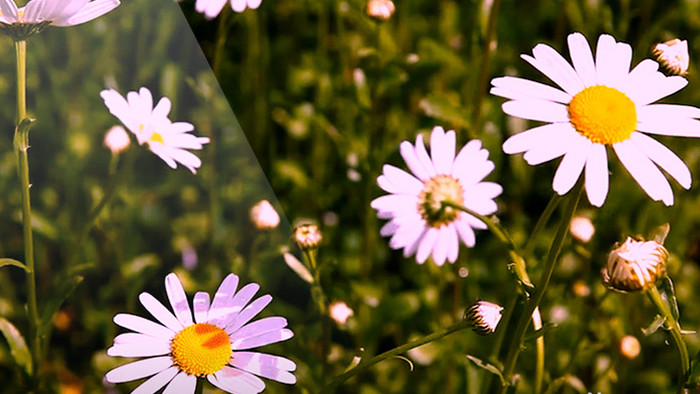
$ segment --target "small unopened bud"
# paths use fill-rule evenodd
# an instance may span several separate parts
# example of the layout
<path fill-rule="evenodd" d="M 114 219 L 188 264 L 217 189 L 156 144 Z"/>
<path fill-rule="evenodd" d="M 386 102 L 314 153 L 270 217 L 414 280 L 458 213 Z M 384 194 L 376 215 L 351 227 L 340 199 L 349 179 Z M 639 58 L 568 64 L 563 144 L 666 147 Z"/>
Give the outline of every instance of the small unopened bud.
<path fill-rule="evenodd" d="M 641 350 L 641 346 L 639 340 L 634 336 L 628 335 L 623 337 L 620 343 L 620 353 L 625 357 L 629 359 L 634 359 L 640 354 Z"/>
<path fill-rule="evenodd" d="M 301 249 L 304 250 L 317 249 L 322 239 L 322 235 L 317 225 L 313 223 L 305 223 L 301 223 L 295 227 L 294 234 L 294 239 Z"/>
<path fill-rule="evenodd" d="M 603 280 L 606 285 L 615 290 L 623 292 L 644 290 L 654 285 L 657 279 L 661 277 L 665 271 L 665 261 L 668 256 L 667 250 L 660 244 L 654 241 L 636 241 L 629 236 L 624 243 L 618 246 L 610 253 L 606 267 L 602 271 Z"/>
<path fill-rule="evenodd" d="M 595 233 L 595 229 L 590 219 L 582 216 L 572 217 L 570 224 L 570 232 L 573 237 L 578 240 L 584 243 L 589 242 Z"/>
<path fill-rule="evenodd" d="M 250 215 L 251 220 L 258 230 L 266 230 L 276 228 L 280 222 L 280 217 L 268 200 L 262 200 L 251 208 Z"/>
<path fill-rule="evenodd" d="M 482 335 L 487 335 L 491 334 L 495 331 L 500 320 L 503 307 L 493 303 L 485 301 L 477 301 L 469 307 L 466 314 L 466 318 L 471 322 L 474 331 Z"/>
<path fill-rule="evenodd" d="M 687 73 L 689 66 L 689 58 L 688 45 L 686 40 L 674 39 L 666 42 L 657 44 L 653 49 L 652 53 L 661 64 L 671 73 L 677 75 L 684 75 Z"/>
<path fill-rule="evenodd" d="M 349 317 L 354 315 L 354 311 L 348 307 L 346 303 L 341 301 L 336 301 L 330 304 L 329 311 L 330 315 L 337 323 L 342 325 L 346 323 L 346 322 Z"/>
<path fill-rule="evenodd" d="M 388 19 L 392 16 L 395 11 L 395 7 L 394 3 L 390 0 L 369 0 L 367 4 L 367 15 L 375 19 L 383 21 Z"/>
<path fill-rule="evenodd" d="M 130 138 L 128 134 L 125 129 L 121 126 L 114 126 L 110 129 L 109 129 L 105 136 L 104 143 L 107 148 L 115 155 L 120 153 L 129 147 L 130 143 Z"/>

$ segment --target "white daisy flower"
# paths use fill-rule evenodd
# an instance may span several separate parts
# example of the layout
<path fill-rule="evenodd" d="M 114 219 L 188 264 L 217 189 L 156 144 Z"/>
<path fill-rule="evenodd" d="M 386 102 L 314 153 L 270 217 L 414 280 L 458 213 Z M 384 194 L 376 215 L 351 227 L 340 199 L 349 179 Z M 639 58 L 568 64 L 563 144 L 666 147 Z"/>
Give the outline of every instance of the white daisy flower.
<path fill-rule="evenodd" d="M 185 122 L 171 122 L 167 117 L 171 107 L 171 101 L 166 97 L 162 97 L 154 109 L 151 92 L 146 87 L 141 87 L 139 92 L 128 92 L 126 99 L 113 89 L 103 90 L 100 94 L 111 113 L 119 119 L 130 131 L 136 135 L 139 144 L 147 144 L 150 150 L 168 164 L 171 168 L 175 169 L 178 161 L 193 173 L 201 166 L 201 160 L 195 155 L 185 149 L 202 149 L 203 145 L 209 142 L 209 137 L 197 137 L 187 132 L 194 130 L 193 124 Z"/>
<path fill-rule="evenodd" d="M 120 4 L 120 0 L 31 0 L 26 6 L 18 8 L 14 0 L 0 0 L 0 30 L 4 31 L 17 39 L 24 39 L 50 25 L 57 26 L 71 26 L 81 24 L 102 16 L 115 8 Z"/>
<path fill-rule="evenodd" d="M 195 6 L 196 11 L 204 14 L 206 18 L 213 18 L 219 15 L 228 0 L 197 0 Z M 246 10 L 246 8 L 257 9 L 263 0 L 229 0 L 232 10 L 239 13 Z"/>
<path fill-rule="evenodd" d="M 260 287 L 252 282 L 237 291 L 238 276 L 230 274 L 223 280 L 210 305 L 209 293 L 197 292 L 193 300 L 194 318 L 182 285 L 175 274 L 171 273 L 165 279 L 167 295 L 174 314 L 150 294 L 144 292 L 139 295 L 140 302 L 156 319 L 158 323 L 131 314 L 117 314 L 114 318 L 115 323 L 134 332 L 120 334 L 114 338 L 114 345 L 107 350 L 107 355 L 122 357 L 148 357 L 118 367 L 106 373 L 105 378 L 112 383 L 119 383 L 151 377 L 135 389 L 132 393 L 155 393 L 165 386 L 164 394 L 174 393 L 183 394 L 196 392 L 197 378 L 205 377 L 209 382 L 220 389 L 231 393 L 260 393 L 266 388 L 261 377 L 293 385 L 297 378 L 290 372 L 296 370 L 296 363 L 286 358 L 246 350 L 289 339 L 293 336 L 292 330 L 286 329 L 287 321 L 281 317 L 268 317 L 249 323 L 273 298 L 267 294 L 249 303 Z"/>
<path fill-rule="evenodd" d="M 482 149 L 480 140 L 472 140 L 455 156 L 456 135 L 454 131 L 445 132 L 442 127 L 434 127 L 430 143 L 431 157 L 424 146 L 422 135 L 418 135 L 415 146 L 405 140 L 400 147 L 401 154 L 412 174 L 390 165 L 384 165 L 383 172 L 377 179 L 379 186 L 390 194 L 375 199 L 371 203 L 379 218 L 391 220 L 381 228 L 381 236 L 391 236 L 389 246 L 394 249 L 404 249 L 404 256 L 409 257 L 415 253 L 417 262 L 422 264 L 431 253 L 435 264 L 443 265 L 446 259 L 453 263 L 458 255 L 460 238 L 469 248 L 475 244 L 475 234 L 473 229 L 487 229 L 486 224 L 466 213 L 455 208 L 442 206 L 443 200 L 461 205 L 481 215 L 487 215 L 497 211 L 497 206 L 493 199 L 502 193 L 502 186 L 481 180 L 494 169 L 494 164 L 488 160 L 488 150 Z"/>
<path fill-rule="evenodd" d="M 687 190 L 691 185 L 691 174 L 685 163 L 670 150 L 647 134 L 700 137 L 700 109 L 690 106 L 651 103 L 678 91 L 687 84 L 687 80 L 679 76 L 664 76 L 658 69 L 658 63 L 650 59 L 645 59 L 630 71 L 632 52 L 630 45 L 617 41 L 610 35 L 600 35 L 594 59 L 589 43 L 581 33 L 572 33 L 567 39 L 573 67 L 551 47 L 540 43 L 533 50 L 533 56 L 522 55 L 523 58 L 560 86 L 562 90 L 532 81 L 514 77 L 502 77 L 493 79 L 491 93 L 512 100 L 503 104 L 503 111 L 512 116 L 549 123 L 509 137 L 503 146 L 505 152 L 511 154 L 525 152 L 524 159 L 531 165 L 537 165 L 564 155 L 553 180 L 553 188 L 560 195 L 567 193 L 576 183 L 581 173 L 585 171 L 585 187 L 590 203 L 600 208 L 606 199 L 609 185 L 607 146 L 611 147 L 630 174 L 652 199 L 672 206 L 674 199 L 670 184 L 659 169 L 663 169 Z"/>

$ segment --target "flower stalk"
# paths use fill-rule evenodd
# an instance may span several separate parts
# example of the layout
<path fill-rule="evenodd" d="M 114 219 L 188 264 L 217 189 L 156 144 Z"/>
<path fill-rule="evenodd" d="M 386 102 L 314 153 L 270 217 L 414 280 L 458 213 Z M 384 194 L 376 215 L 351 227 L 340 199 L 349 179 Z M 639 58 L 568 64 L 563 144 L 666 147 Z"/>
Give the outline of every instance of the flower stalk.
<path fill-rule="evenodd" d="M 669 332 L 673 344 L 676 348 L 679 354 L 679 362 L 680 366 L 678 379 L 679 383 L 679 391 L 688 379 L 690 368 L 690 361 L 687 347 L 682 337 L 680 326 L 677 320 L 675 319 L 668 306 L 663 300 L 656 286 L 652 285 L 644 292 L 655 307 L 657 311 L 664 319 L 663 326 L 665 330 Z"/>
<path fill-rule="evenodd" d="M 529 300 L 523 313 L 521 314 L 516 326 L 512 341 L 507 354 L 503 373 L 506 383 L 513 384 L 513 374 L 515 367 L 522 345 L 524 337 L 530 322 L 531 316 L 538 307 L 546 291 L 551 278 L 568 231 L 569 223 L 577 207 L 583 188 L 584 184 L 581 179 L 570 195 L 568 204 L 566 206 L 556 233 L 548 253 L 541 279 L 532 296 Z M 504 386 L 502 392 L 506 393 L 509 386 Z"/>
<path fill-rule="evenodd" d="M 41 353 L 40 334 L 40 319 L 37 306 L 36 283 L 36 272 L 34 258 L 33 237 L 31 223 L 31 212 L 30 189 L 28 156 L 29 142 L 29 126 L 33 120 L 27 119 L 26 108 L 26 40 L 15 41 L 17 80 L 17 124 L 14 137 L 14 146 L 18 162 L 18 171 L 21 185 L 23 237 L 25 257 L 27 297 L 27 307 L 29 331 L 30 349 L 34 366 L 39 363 Z"/>

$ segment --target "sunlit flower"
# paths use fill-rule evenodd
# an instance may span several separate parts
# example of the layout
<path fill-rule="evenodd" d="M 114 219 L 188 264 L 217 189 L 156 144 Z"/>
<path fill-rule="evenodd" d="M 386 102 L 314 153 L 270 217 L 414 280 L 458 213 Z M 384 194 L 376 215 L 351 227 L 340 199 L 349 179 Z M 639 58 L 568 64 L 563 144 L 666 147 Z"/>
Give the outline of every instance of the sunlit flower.
<path fill-rule="evenodd" d="M 238 276 L 230 274 L 223 280 L 210 305 L 210 295 L 204 291 L 196 293 L 193 300 L 194 318 L 183 288 L 177 276 L 172 272 L 165 279 L 166 292 L 174 314 L 149 293 L 141 293 L 139 299 L 142 304 L 156 319 L 158 323 L 131 314 L 117 314 L 114 318 L 114 323 L 135 332 L 121 334 L 115 337 L 113 346 L 106 351 L 109 356 L 147 358 L 120 366 L 108 372 L 105 377 L 110 383 L 120 383 L 150 377 L 133 392 L 146 393 L 155 393 L 165 386 L 164 393 L 195 393 L 198 378 L 205 378 L 213 385 L 224 391 L 232 393 L 260 393 L 266 388 L 262 377 L 293 385 L 297 378 L 291 373 L 296 367 L 294 362 L 286 358 L 246 350 L 289 339 L 293 336 L 292 330 L 286 329 L 287 321 L 281 317 L 268 317 L 249 323 L 273 298 L 267 294 L 249 302 L 260 287 L 252 282 L 237 291 Z"/>
<path fill-rule="evenodd" d="M 670 73 L 680 75 L 685 75 L 689 67 L 689 58 L 688 45 L 686 40 L 674 39 L 664 43 L 660 43 L 655 46 L 652 53 L 656 58 Z"/>
<path fill-rule="evenodd" d="M 100 94 L 111 113 L 119 119 L 130 131 L 136 135 L 139 144 L 147 144 L 149 149 L 174 169 L 178 162 L 186 167 L 194 174 L 201 165 L 201 160 L 195 155 L 185 149 L 202 149 L 203 145 L 209 142 L 209 137 L 197 137 L 187 132 L 194 130 L 193 124 L 185 122 L 172 122 L 167 118 L 171 108 L 171 101 L 166 97 L 162 97 L 154 109 L 151 92 L 146 87 L 141 87 L 138 93 L 134 91 L 127 94 L 126 99 L 113 89 L 103 90 Z"/>
<path fill-rule="evenodd" d="M 26 6 L 18 8 L 14 0 L 0 0 L 0 29 L 14 38 L 20 40 L 25 39 L 31 35 L 39 32 L 49 25 L 58 26 L 70 26 L 84 23 L 101 16 L 116 8 L 120 4 L 120 0 L 31 0 Z"/>
<path fill-rule="evenodd" d="M 366 9 L 367 15 L 378 20 L 387 20 L 392 16 L 395 11 L 395 7 L 394 3 L 390 0 L 369 0 Z"/>
<path fill-rule="evenodd" d="M 227 0 L 196 0 L 195 7 L 196 11 L 204 14 L 206 18 L 210 19 L 218 16 L 227 2 Z M 246 10 L 246 8 L 257 9 L 263 0 L 229 0 L 231 8 L 236 12 L 240 13 Z"/>
<path fill-rule="evenodd" d="M 329 307 L 329 311 L 331 318 L 341 325 L 346 323 L 348 318 L 354 315 L 354 311 L 349 307 L 348 307 L 346 303 L 341 301 L 336 301 L 331 303 Z"/>
<path fill-rule="evenodd" d="M 480 300 L 471 305 L 466 314 L 466 318 L 471 322 L 473 330 L 478 333 L 484 335 L 492 334 L 496 329 L 499 322 L 502 316 L 503 307 L 499 305 L 489 302 Z"/>
<path fill-rule="evenodd" d="M 628 335 L 623 337 L 620 343 L 620 353 L 625 357 L 629 359 L 634 359 L 640 354 L 641 350 L 641 345 L 639 341 L 635 336 Z"/>
<path fill-rule="evenodd" d="M 391 236 L 389 246 L 394 249 L 404 249 L 403 256 L 408 257 L 415 253 L 417 262 L 422 264 L 431 254 L 435 264 L 443 265 L 446 259 L 452 263 L 457 259 L 459 248 L 459 239 L 469 247 L 475 245 L 475 234 L 473 229 L 487 229 L 486 224 L 465 212 L 449 206 L 443 206 L 444 202 L 460 205 L 482 215 L 487 215 L 497 211 L 497 206 L 493 199 L 502 193 L 502 187 L 495 183 L 481 181 L 494 169 L 494 164 L 488 160 L 488 150 L 482 149 L 480 140 L 472 140 L 455 155 L 456 136 L 454 131 L 445 132 L 442 127 L 435 127 L 431 134 L 430 157 L 424 145 L 422 135 L 418 135 L 415 146 L 407 141 L 402 142 L 400 148 L 401 154 L 412 174 L 390 165 L 384 165 L 382 174 L 377 179 L 379 186 L 390 194 L 379 197 L 371 202 L 372 208 L 376 209 L 379 218 L 391 220 L 381 228 L 381 236 Z"/>
<path fill-rule="evenodd" d="M 563 156 L 553 180 L 553 188 L 560 195 L 567 193 L 585 171 L 585 186 L 589 201 L 596 206 L 602 206 L 607 196 L 609 185 L 607 147 L 611 147 L 630 174 L 652 199 L 672 205 L 674 201 L 671 186 L 659 168 L 664 170 L 687 190 L 691 184 L 691 174 L 686 164 L 670 150 L 647 134 L 700 137 L 700 109 L 690 106 L 651 103 L 680 90 L 687 84 L 687 80 L 679 76 L 666 76 L 658 71 L 658 63 L 650 59 L 645 59 L 630 71 L 632 49 L 628 44 L 616 41 L 610 34 L 599 36 L 595 59 L 584 35 L 575 32 L 567 38 L 573 67 L 550 46 L 539 44 L 533 50 L 533 56 L 521 56 L 562 88 L 560 89 L 514 76 L 493 79 L 491 93 L 512 100 L 503 104 L 503 111 L 512 116 L 548 123 L 510 137 L 503 145 L 504 152 L 511 154 L 525 152 L 524 159 L 532 166 Z"/>
<path fill-rule="evenodd" d="M 104 143 L 107 148 L 115 155 L 120 153 L 129 147 L 130 143 L 130 138 L 125 129 L 121 126 L 114 126 L 109 129 L 105 136 Z"/>
<path fill-rule="evenodd" d="M 595 228 L 592 222 L 589 218 L 582 216 L 576 216 L 571 219 L 569 228 L 572 236 L 580 241 L 585 243 L 589 242 L 592 238 L 595 232 Z"/>
<path fill-rule="evenodd" d="M 622 292 L 643 290 L 654 285 L 655 281 L 662 276 L 665 271 L 665 263 L 668 253 L 664 246 L 654 241 L 636 241 L 629 236 L 624 243 L 618 246 L 610 253 L 606 267 L 602 269 L 603 280 L 608 287 Z"/>
<path fill-rule="evenodd" d="M 266 200 L 262 200 L 252 207 L 250 213 L 251 220 L 256 227 L 257 228 L 263 230 L 276 228 L 280 222 L 280 217 L 270 202 Z"/>
<path fill-rule="evenodd" d="M 317 225 L 313 223 L 307 222 L 301 222 L 295 226 L 293 237 L 295 241 L 301 249 L 306 250 L 317 249 L 323 237 L 321 232 Z"/>

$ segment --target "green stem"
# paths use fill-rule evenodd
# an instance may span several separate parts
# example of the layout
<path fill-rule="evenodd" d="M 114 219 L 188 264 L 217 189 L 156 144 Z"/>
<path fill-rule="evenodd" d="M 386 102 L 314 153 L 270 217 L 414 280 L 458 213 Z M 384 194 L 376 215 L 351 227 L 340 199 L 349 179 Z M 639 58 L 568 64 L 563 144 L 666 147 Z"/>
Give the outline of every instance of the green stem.
<path fill-rule="evenodd" d="M 517 360 L 522 347 L 522 343 L 533 313 L 540 303 L 551 279 L 559 254 L 561 250 L 568 231 L 569 223 L 575 211 L 583 189 L 584 183 L 580 180 L 577 186 L 571 192 L 569 198 L 569 202 L 564 211 L 554 239 L 548 253 L 543 273 L 534 293 L 528 302 L 525 309 L 519 318 L 504 365 L 504 377 L 507 384 L 513 384 L 513 374 Z M 504 393 L 508 391 L 508 386 L 504 386 L 502 392 Z"/>
<path fill-rule="evenodd" d="M 544 336 L 540 335 L 536 340 L 536 356 L 534 393 L 541 393 L 543 384 L 545 361 L 545 351 Z M 533 327 L 535 331 L 540 329 L 543 327 L 542 320 L 539 308 L 536 308 L 532 315 Z"/>
<path fill-rule="evenodd" d="M 488 80 L 490 76 L 489 67 L 491 55 L 495 48 L 494 41 L 495 29 L 500 6 L 500 0 L 494 0 L 491 7 L 487 24 L 486 35 L 482 52 L 481 63 L 479 69 L 479 77 L 475 91 L 472 116 L 472 125 L 470 134 L 470 138 L 474 138 L 476 131 L 480 130 L 481 114 L 481 109 L 484 95 L 487 89 Z"/>
<path fill-rule="evenodd" d="M 535 241 L 539 236 L 542 231 L 546 225 L 549 219 L 561 200 L 561 196 L 555 193 L 550 200 L 545 208 L 545 209 L 536 223 L 534 228 L 528 239 L 524 248 L 524 256 L 531 256 L 534 250 L 535 245 Z"/>
<path fill-rule="evenodd" d="M 23 126 L 26 116 L 26 41 L 15 41 L 17 77 L 17 127 L 15 131 L 14 142 L 17 155 L 19 175 L 21 184 L 23 234 L 25 258 L 25 264 L 27 268 L 26 282 L 28 302 L 27 308 L 28 312 L 30 347 L 36 371 L 40 360 L 40 339 L 39 335 L 40 319 L 37 306 L 36 285 L 36 273 L 34 259 L 33 237 L 31 223 L 31 211 L 29 169 L 27 152 L 29 148 L 28 126 Z"/>
<path fill-rule="evenodd" d="M 680 367 L 678 381 L 679 379 L 679 392 L 682 392 L 683 387 L 689 375 L 690 365 L 688 350 L 681 333 L 679 324 L 674 318 L 667 304 L 662 299 L 656 286 L 652 286 L 645 292 L 658 311 L 665 319 L 663 324 L 665 329 L 670 333 L 671 339 L 678 351 L 679 355 Z"/>
<path fill-rule="evenodd" d="M 330 350 L 331 328 L 331 322 L 328 307 L 328 301 L 321 285 L 320 271 L 316 259 L 316 249 L 304 249 L 303 255 L 307 268 L 310 268 L 314 279 L 311 286 L 312 297 L 316 304 L 321 316 L 322 331 L 321 344 L 322 370 L 322 376 L 328 376 L 328 355 Z"/>
<path fill-rule="evenodd" d="M 380 354 L 366 361 L 360 361 L 359 364 L 335 378 L 332 382 L 323 388 L 319 393 L 333 393 L 337 386 L 354 376 L 364 371 L 370 367 L 386 359 L 397 356 L 419 346 L 432 342 L 462 329 L 471 327 L 471 323 L 467 320 L 462 320 L 451 326 L 439 331 L 417 339 Z"/>

